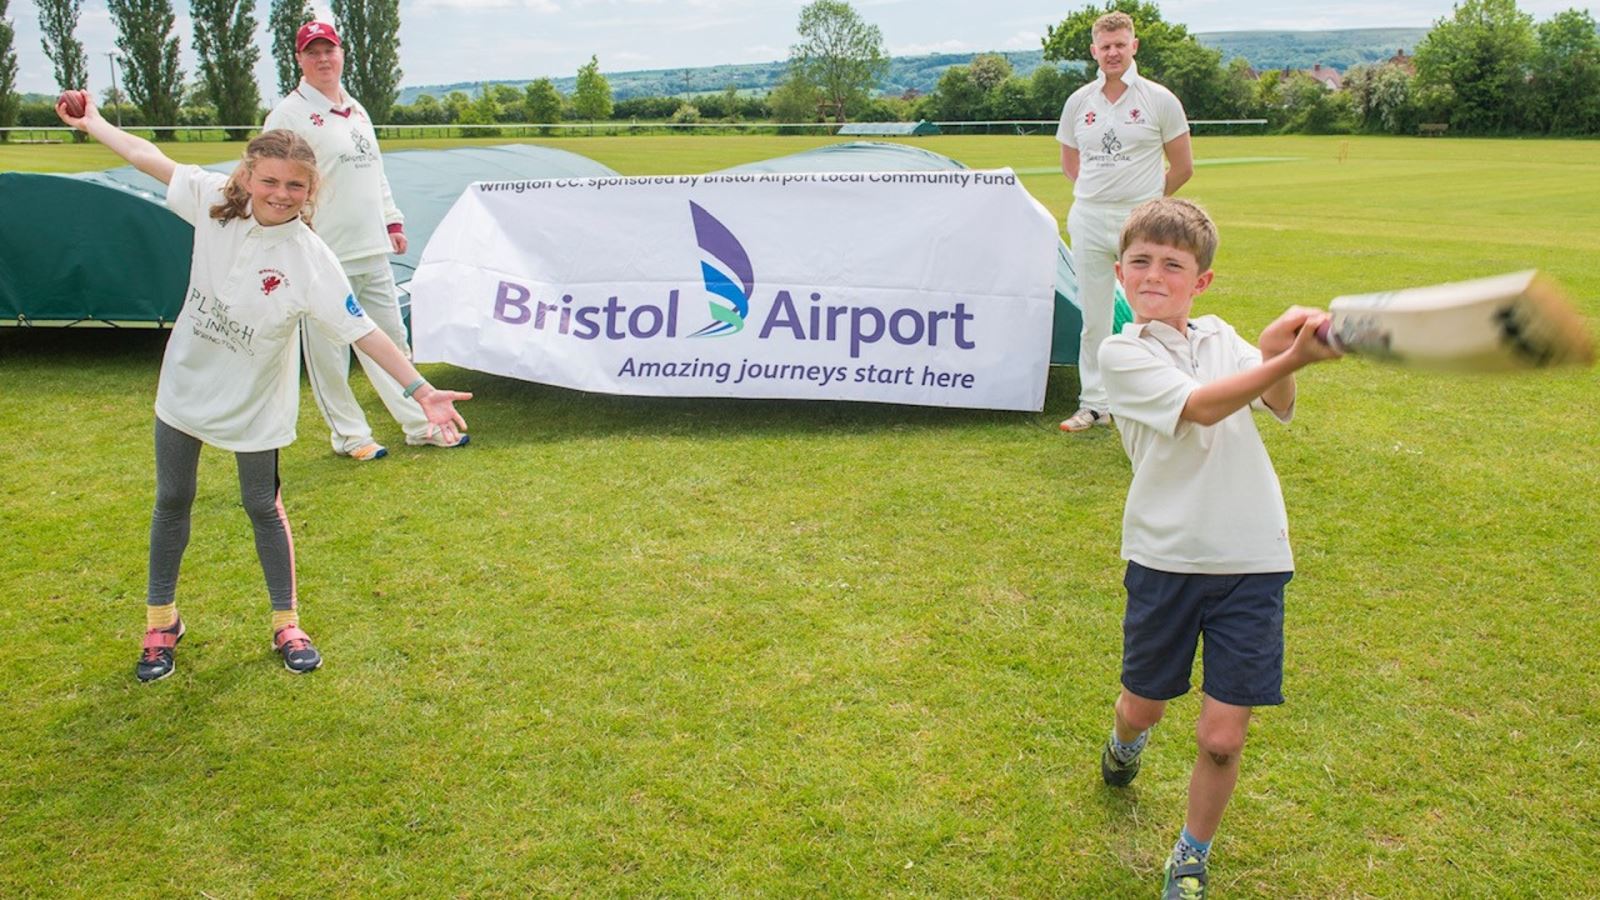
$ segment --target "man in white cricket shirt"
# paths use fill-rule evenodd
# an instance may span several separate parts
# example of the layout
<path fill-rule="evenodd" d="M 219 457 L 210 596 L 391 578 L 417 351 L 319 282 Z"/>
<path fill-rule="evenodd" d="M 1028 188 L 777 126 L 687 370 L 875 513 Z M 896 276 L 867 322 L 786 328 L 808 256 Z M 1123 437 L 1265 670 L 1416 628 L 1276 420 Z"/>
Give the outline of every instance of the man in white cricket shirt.
<path fill-rule="evenodd" d="M 388 255 L 406 252 L 403 217 L 394 202 L 384 171 L 372 122 L 361 104 L 342 89 L 344 54 L 341 37 L 330 24 L 312 21 L 299 28 L 296 38 L 297 59 L 304 78 L 268 115 L 263 129 L 291 129 L 313 146 L 321 179 L 314 228 L 339 259 L 359 303 L 371 319 L 402 349 L 408 347 Z M 314 398 L 330 428 L 334 452 L 365 462 L 386 456 L 348 384 L 350 346 L 332 341 L 315 329 L 302 328 L 304 362 Z M 404 430 L 408 445 L 461 446 L 469 441 L 464 432 L 448 443 L 437 431 L 430 437 L 427 421 L 418 403 L 404 395 L 404 389 L 359 349 L 354 350 L 382 402 Z"/>
<path fill-rule="evenodd" d="M 1114 314 L 1117 257 L 1121 230 L 1131 210 L 1146 201 L 1174 193 L 1194 174 L 1188 123 L 1181 102 L 1167 88 L 1138 75 L 1134 59 L 1138 46 L 1131 17 L 1116 11 L 1101 17 L 1093 24 L 1091 54 L 1100 69 L 1096 80 L 1077 90 L 1065 103 L 1057 134 L 1063 174 L 1074 182 L 1074 201 L 1067 220 L 1083 322 L 1079 355 L 1080 409 L 1060 424 L 1063 431 L 1084 431 L 1110 422 L 1109 402 L 1098 362 L 1099 345 L 1110 335 Z M 1163 158 L 1171 165 L 1164 172 Z"/>

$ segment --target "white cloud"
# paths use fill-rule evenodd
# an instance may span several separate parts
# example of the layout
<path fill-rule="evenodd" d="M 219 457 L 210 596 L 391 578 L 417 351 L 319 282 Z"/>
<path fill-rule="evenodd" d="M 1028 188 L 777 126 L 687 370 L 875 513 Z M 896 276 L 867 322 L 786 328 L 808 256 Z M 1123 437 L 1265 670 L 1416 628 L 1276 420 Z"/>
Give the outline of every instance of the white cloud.
<path fill-rule="evenodd" d="M 1033 32 L 1019 31 L 1008 38 L 1000 45 L 999 49 L 1014 50 L 1039 50 L 1042 45 L 1042 35 Z"/>
<path fill-rule="evenodd" d="M 573 23 L 575 27 L 593 31 L 633 32 L 640 34 L 658 34 L 664 32 L 685 33 L 732 27 L 743 23 L 743 18 L 707 16 L 693 18 L 678 16 L 617 16 L 605 19 L 594 19 Z"/>
<path fill-rule="evenodd" d="M 416 7 L 418 11 L 427 12 L 439 10 L 462 11 L 468 12 L 490 10 L 527 10 L 542 14 L 558 14 L 561 10 L 560 5 L 552 0 L 418 0 Z"/>

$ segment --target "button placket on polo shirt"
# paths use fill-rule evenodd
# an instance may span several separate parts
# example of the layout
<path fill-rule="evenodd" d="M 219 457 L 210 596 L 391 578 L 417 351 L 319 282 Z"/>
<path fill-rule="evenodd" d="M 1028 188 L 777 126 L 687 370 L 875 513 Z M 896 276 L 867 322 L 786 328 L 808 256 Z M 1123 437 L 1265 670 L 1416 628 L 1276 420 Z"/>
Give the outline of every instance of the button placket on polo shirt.
<path fill-rule="evenodd" d="M 221 296 L 231 301 L 251 296 L 256 290 L 255 278 L 264 261 L 264 253 L 292 238 L 297 219 L 280 225 L 266 226 L 256 223 L 249 228 L 235 250 L 234 261 L 230 268 Z"/>
<path fill-rule="evenodd" d="M 1153 337 L 1172 357 L 1173 362 L 1193 376 L 1199 377 L 1199 366 L 1197 348 L 1194 342 L 1186 335 L 1181 334 L 1163 323 L 1152 322 L 1145 325 L 1146 333 Z M 1156 324 L 1162 327 L 1155 328 Z"/>
<path fill-rule="evenodd" d="M 1200 357 L 1201 351 L 1201 343 L 1208 335 L 1194 328 L 1191 322 L 1188 332 L 1185 336 L 1185 343 L 1187 348 L 1191 374 L 1198 379 L 1201 371 Z"/>
<path fill-rule="evenodd" d="M 233 262 L 229 269 L 227 279 L 219 293 L 221 298 L 231 302 L 241 296 L 240 287 L 248 277 L 253 276 L 259 250 L 266 229 L 258 224 L 253 224 L 248 230 L 236 249 Z"/>

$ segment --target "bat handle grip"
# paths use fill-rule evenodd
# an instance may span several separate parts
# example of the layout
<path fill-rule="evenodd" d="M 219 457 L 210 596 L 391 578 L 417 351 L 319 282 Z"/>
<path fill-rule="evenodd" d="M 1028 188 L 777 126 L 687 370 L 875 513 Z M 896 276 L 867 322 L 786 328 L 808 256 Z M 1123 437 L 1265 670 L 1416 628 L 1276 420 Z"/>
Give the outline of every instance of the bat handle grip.
<path fill-rule="evenodd" d="M 1317 328 L 1315 332 L 1315 337 L 1321 342 L 1326 345 L 1337 347 L 1338 345 L 1337 339 L 1332 332 L 1332 320 L 1330 319 L 1321 323 Z"/>

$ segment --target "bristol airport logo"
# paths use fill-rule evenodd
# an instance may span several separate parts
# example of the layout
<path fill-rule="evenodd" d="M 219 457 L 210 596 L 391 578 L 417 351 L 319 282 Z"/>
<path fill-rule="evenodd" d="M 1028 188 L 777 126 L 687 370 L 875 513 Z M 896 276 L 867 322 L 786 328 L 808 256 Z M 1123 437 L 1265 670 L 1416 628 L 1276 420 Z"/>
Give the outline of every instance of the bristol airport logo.
<path fill-rule="evenodd" d="M 713 322 L 694 333 L 690 337 L 717 337 L 733 335 L 743 330 L 750 310 L 750 300 L 754 291 L 753 268 L 747 252 L 731 231 L 702 207 L 690 200 L 690 206 L 698 246 L 707 256 L 701 260 L 701 269 Z"/>

